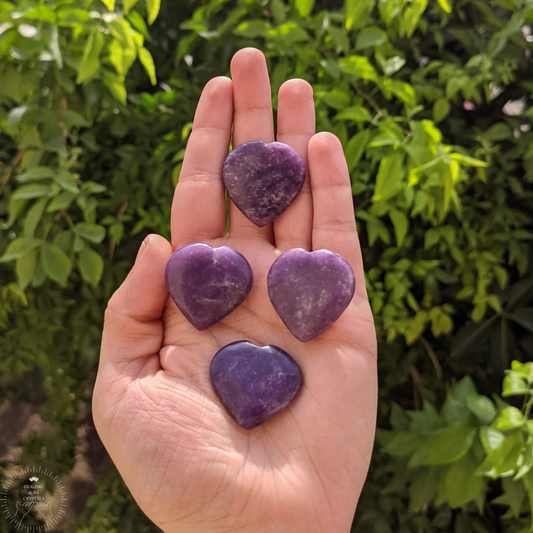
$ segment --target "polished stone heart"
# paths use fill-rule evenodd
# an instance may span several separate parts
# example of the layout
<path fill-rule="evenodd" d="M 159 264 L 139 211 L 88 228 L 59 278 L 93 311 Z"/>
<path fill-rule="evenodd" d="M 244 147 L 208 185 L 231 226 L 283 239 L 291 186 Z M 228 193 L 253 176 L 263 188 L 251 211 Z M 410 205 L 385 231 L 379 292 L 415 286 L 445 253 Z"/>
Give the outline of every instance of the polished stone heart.
<path fill-rule="evenodd" d="M 272 265 L 267 278 L 268 293 L 275 310 L 290 331 L 298 340 L 305 342 L 317 337 L 332 325 L 342 314 L 351 301 L 355 291 L 355 279 L 353 271 L 347 261 L 339 255 L 327 250 L 308 252 L 302 249 L 294 249 L 282 254 Z"/>
<path fill-rule="evenodd" d="M 247 341 L 239 341 L 228 345 L 217 352 L 211 363 L 210 372 L 212 384 L 217 395 L 234 419 L 245 429 L 251 429 L 267 421 L 284 409 L 290 404 L 299 392 L 302 382 L 302 375 L 298 366 L 291 356 L 276 346 L 265 346 L 259 347 Z"/>
<path fill-rule="evenodd" d="M 253 141 L 241 145 L 233 150 L 224 161 L 222 172 L 222 178 L 229 195 L 238 208 L 257 226 L 262 227 L 271 222 L 288 208 L 302 189 L 305 179 L 306 172 L 304 162 L 297 152 L 287 145 L 277 142 L 266 144 L 261 141 Z"/>
<path fill-rule="evenodd" d="M 238 252 L 227 246 L 213 248 L 207 244 L 195 243 L 180 248 L 170 257 L 165 270 L 165 279 L 168 290 L 172 298 L 180 310 L 193 326 L 200 330 L 206 329 L 224 318 L 244 301 L 251 289 L 253 281 L 252 269 L 246 259 Z"/>

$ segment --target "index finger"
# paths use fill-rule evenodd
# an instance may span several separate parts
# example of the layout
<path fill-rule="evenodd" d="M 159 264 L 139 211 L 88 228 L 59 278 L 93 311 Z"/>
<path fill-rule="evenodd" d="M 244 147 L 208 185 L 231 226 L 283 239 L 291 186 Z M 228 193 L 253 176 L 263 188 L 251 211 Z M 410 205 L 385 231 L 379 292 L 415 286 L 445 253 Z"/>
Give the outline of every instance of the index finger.
<path fill-rule="evenodd" d="M 203 91 L 195 114 L 193 126 L 187 145 L 183 164 L 174 196 L 171 214 L 171 225 L 172 243 L 174 249 L 193 242 L 204 241 L 223 236 L 225 232 L 226 206 L 223 182 L 221 176 L 221 171 L 224 160 L 228 154 L 233 114 L 233 90 L 232 81 L 226 77 L 218 77 L 209 81 Z"/>

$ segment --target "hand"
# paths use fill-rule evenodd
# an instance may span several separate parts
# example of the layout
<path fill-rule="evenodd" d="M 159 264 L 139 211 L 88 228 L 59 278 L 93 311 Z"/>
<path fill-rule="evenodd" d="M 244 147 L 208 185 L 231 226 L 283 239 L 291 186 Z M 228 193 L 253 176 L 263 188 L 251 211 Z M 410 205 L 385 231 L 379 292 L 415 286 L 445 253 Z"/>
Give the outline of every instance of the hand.
<path fill-rule="evenodd" d="M 312 87 L 304 80 L 288 80 L 279 90 L 277 140 L 293 147 L 306 162 L 308 173 L 306 184 L 294 203 L 272 224 L 259 230 L 231 202 L 229 207 L 230 235 L 225 235 L 226 206 L 220 167 L 228 153 L 233 123 L 233 147 L 252 140 L 274 141 L 270 87 L 265 58 L 257 49 L 241 49 L 231 62 L 232 81 L 224 76 L 209 81 L 201 95 L 173 203 L 171 220 L 172 246 L 160 236 L 150 235 L 143 243 L 131 272 L 111 299 L 106 312 L 99 369 L 93 402 L 95 424 L 104 444 L 140 507 L 166 533 L 250 531 L 254 533 L 317 532 L 348 532 L 369 465 L 375 430 L 377 390 L 375 329 L 365 289 L 362 259 L 356 230 L 349 174 L 339 139 L 328 133 L 316 133 Z M 312 250 L 325 248 L 340 254 L 352 265 L 357 281 L 355 298 L 339 320 L 323 334 L 306 344 L 296 340 L 282 323 L 268 299 L 266 277 L 274 260 L 283 252 L 296 247 Z M 304 384 L 298 397 L 285 411 L 253 430 L 244 430 L 231 418 L 214 393 L 209 376 L 210 360 L 221 347 L 243 338 L 259 345 L 275 344 L 290 353 L 302 369 Z M 221 322 L 201 333 L 189 324 L 167 294 L 163 270 L 173 250 L 192 242 L 231 246 L 246 257 L 254 272 L 254 286 L 245 302 Z"/>

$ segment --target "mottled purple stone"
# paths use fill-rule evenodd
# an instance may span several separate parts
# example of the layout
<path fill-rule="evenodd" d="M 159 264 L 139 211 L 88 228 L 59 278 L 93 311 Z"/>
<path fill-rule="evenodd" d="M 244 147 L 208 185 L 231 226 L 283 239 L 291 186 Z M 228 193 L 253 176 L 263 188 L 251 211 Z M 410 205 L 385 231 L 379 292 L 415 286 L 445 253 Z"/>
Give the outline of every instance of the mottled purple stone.
<path fill-rule="evenodd" d="M 305 179 L 306 172 L 304 162 L 297 152 L 287 145 L 277 142 L 266 144 L 261 141 L 253 141 L 241 145 L 233 150 L 228 156 L 223 164 L 222 175 L 223 181 L 231 199 L 247 218 L 261 228 L 271 222 L 288 208 L 302 189 Z"/>
<path fill-rule="evenodd" d="M 293 249 L 282 254 L 271 266 L 267 279 L 269 297 L 276 311 L 291 333 L 300 341 L 306 342 L 318 336 L 331 326 L 342 314 L 351 301 L 355 291 L 355 279 L 353 271 L 347 261 L 339 255 L 327 250 L 308 252 L 302 249 Z"/>
<path fill-rule="evenodd" d="M 270 419 L 288 406 L 299 392 L 302 382 L 302 375 L 298 366 L 289 354 L 275 346 L 257 346 L 247 341 L 239 341 L 230 344 L 219 350 L 212 360 L 210 368 L 211 381 L 217 396 L 235 420 L 245 429 L 251 429 L 260 425 Z"/>
<path fill-rule="evenodd" d="M 227 316 L 244 301 L 251 289 L 253 281 L 252 269 L 246 259 L 238 252 L 227 246 L 215 248 L 203 243 L 195 243 L 180 248 L 170 257 L 165 270 L 165 280 L 169 293 L 180 310 L 193 326 L 200 330 L 204 330 Z"/>

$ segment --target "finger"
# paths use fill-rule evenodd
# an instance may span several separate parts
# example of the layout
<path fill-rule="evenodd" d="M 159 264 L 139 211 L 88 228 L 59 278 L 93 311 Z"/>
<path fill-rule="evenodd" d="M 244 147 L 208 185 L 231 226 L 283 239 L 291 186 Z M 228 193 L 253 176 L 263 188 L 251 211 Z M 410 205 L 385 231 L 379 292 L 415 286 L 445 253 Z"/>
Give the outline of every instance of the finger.
<path fill-rule="evenodd" d="M 305 80 L 295 79 L 285 82 L 281 87 L 278 94 L 278 131 L 277 140 L 290 146 L 299 153 L 308 168 L 307 151 L 309 140 L 315 132 L 315 112 L 312 87 Z M 312 231 L 313 209 L 309 177 L 309 172 L 307 172 L 306 180 L 300 193 L 293 203 L 274 223 L 274 235 L 276 246 L 279 250 L 283 251 L 299 247 L 310 251 L 312 243 Z"/>
<path fill-rule="evenodd" d="M 350 178 L 341 143 L 335 135 L 325 132 L 314 135 L 309 142 L 308 151 L 310 179 L 313 202 L 313 217 L 312 244 L 313 250 L 326 249 L 337 253 L 347 260 L 354 271 L 356 279 L 356 292 L 361 296 L 366 297 L 363 264 L 361 250 L 356 228 Z"/>
<path fill-rule="evenodd" d="M 175 191 L 171 215 L 171 225 L 172 241 L 174 249 L 189 243 L 208 240 L 223 236 L 225 232 L 226 205 L 221 173 L 222 164 L 228 154 L 233 114 L 233 91 L 231 79 L 224 77 L 218 77 L 209 81 L 203 91 L 196 111 L 192 130 L 187 146 L 179 181 Z"/>
<path fill-rule="evenodd" d="M 102 341 L 101 358 L 103 363 L 112 362 L 126 362 L 138 359 L 145 359 L 158 353 L 161 348 L 163 339 L 163 324 L 161 318 L 168 294 L 164 278 L 165 266 L 172 252 L 171 247 L 167 240 L 158 235 L 150 235 L 143 241 L 134 266 L 122 284 L 109 301 L 106 311 Z"/>
<path fill-rule="evenodd" d="M 262 52 L 253 48 L 245 48 L 236 53 L 231 62 L 231 73 L 234 89 L 233 148 L 250 141 L 261 141 L 269 143 L 274 141 L 274 132 L 270 85 L 266 61 Z M 241 213 L 234 203 L 230 201 L 229 211 L 230 227 L 230 236 L 240 239 L 266 239 L 273 243 L 272 224 L 259 229 Z"/>

